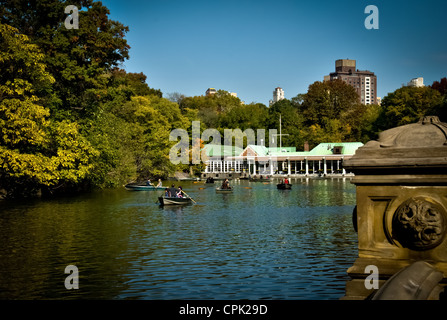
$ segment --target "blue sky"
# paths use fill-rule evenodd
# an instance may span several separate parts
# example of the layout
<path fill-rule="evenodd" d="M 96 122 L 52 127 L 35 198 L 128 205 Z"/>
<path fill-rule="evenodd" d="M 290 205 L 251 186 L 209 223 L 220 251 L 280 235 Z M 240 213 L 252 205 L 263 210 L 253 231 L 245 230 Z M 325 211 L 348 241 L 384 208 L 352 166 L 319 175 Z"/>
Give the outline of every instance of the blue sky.
<path fill-rule="evenodd" d="M 165 96 L 175 91 L 188 96 L 203 95 L 208 87 L 235 92 L 244 103 L 259 102 L 268 105 L 275 87 L 283 87 L 287 99 L 307 91 L 309 85 L 335 70 L 335 59 L 357 59 L 357 69 L 374 71 L 378 78 L 378 96 L 383 97 L 416 77 L 423 77 L 426 85 L 447 76 L 447 0 L 408 1 L 398 0 L 379 1 L 347 0 L 337 1 L 257 0 L 219 1 L 173 0 L 125 1 L 103 0 L 103 4 L 110 9 L 110 18 L 128 26 L 130 30 L 125 37 L 131 47 L 129 60 L 124 63 L 124 68 L 129 72 L 143 72 L 148 78 L 148 86 L 161 90 Z M 379 11 L 379 30 L 367 30 L 363 24 L 368 15 L 364 13 L 366 5 L 376 5 Z"/>

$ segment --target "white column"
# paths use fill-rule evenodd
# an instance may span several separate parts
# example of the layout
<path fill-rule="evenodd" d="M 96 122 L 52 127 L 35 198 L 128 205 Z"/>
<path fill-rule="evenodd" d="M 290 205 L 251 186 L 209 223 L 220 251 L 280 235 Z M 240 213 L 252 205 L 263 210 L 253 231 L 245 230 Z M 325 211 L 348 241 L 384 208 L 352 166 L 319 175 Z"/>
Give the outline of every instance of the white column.
<path fill-rule="evenodd" d="M 291 166 L 290 159 L 286 160 L 288 161 L 288 175 L 291 175 Z"/>
<path fill-rule="evenodd" d="M 305 162 L 305 172 L 306 176 L 309 174 L 309 170 L 308 161 L 306 157 Z"/>
<path fill-rule="evenodd" d="M 271 175 L 273 175 L 273 162 L 271 158 L 269 160 L 270 174 Z"/>

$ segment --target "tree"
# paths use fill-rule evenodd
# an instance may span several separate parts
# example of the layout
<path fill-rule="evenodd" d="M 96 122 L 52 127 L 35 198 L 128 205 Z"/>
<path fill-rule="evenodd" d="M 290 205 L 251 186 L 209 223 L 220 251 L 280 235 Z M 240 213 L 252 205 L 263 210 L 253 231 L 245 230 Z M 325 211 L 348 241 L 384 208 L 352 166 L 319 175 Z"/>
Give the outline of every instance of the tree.
<path fill-rule="evenodd" d="M 353 87 L 341 80 L 333 80 L 335 81 L 320 82 L 318 81 L 310 85 L 307 93 L 294 99 L 297 101 L 302 101 L 299 105 L 299 110 L 304 116 L 306 124 L 310 125 L 315 124 L 323 125 L 327 121 L 324 119 L 335 119 L 340 117 L 344 113 L 354 108 L 359 104 L 358 95 Z"/>
<path fill-rule="evenodd" d="M 447 78 L 445 77 L 438 81 L 434 81 L 434 82 L 431 87 L 432 89 L 437 90 L 443 97 L 443 103 L 434 109 L 433 114 L 438 116 L 442 122 L 447 122 Z"/>
<path fill-rule="evenodd" d="M 438 91 L 442 96 L 447 95 L 447 78 L 445 77 L 438 81 L 434 81 L 432 85 L 431 84 L 431 88 Z"/>
<path fill-rule="evenodd" d="M 88 0 L 74 1 L 69 3 L 78 7 L 79 11 L 79 29 L 66 29 L 64 23 L 67 16 L 65 9 L 67 3 L 56 0 L 40 1 L 8 0 L 0 0 L 0 22 L 12 25 L 30 38 L 31 42 L 38 45 L 45 54 L 43 62 L 47 65 L 48 71 L 56 80 L 53 86 L 54 94 L 45 96 L 45 104 L 62 119 L 70 119 L 94 115 L 97 111 L 108 79 L 106 72 L 110 71 L 128 58 L 129 47 L 123 36 L 129 29 L 120 23 L 108 19 L 109 10 L 99 2 Z"/>
<path fill-rule="evenodd" d="M 222 90 L 217 90 L 217 93 L 207 96 L 203 96 L 187 97 L 181 100 L 181 110 L 197 110 L 198 119 L 202 122 L 205 127 L 210 128 L 218 128 L 220 116 L 231 111 L 233 108 L 243 105 L 240 99 L 231 95 L 229 92 Z"/>
<path fill-rule="evenodd" d="M 387 95 L 382 101 L 382 111 L 377 120 L 379 130 L 385 130 L 394 127 L 416 122 L 423 116 L 436 114 L 443 102 L 443 98 L 439 92 L 429 87 L 402 87 Z"/>
<path fill-rule="evenodd" d="M 167 95 L 167 99 L 178 104 L 180 107 L 181 109 L 182 100 L 187 97 L 186 96 L 178 92 L 172 92 L 174 93 L 170 93 Z"/>
<path fill-rule="evenodd" d="M 97 154 L 87 141 L 80 135 L 76 124 L 65 121 L 60 122 L 49 119 L 49 110 L 40 104 L 41 100 L 37 95 L 36 88 L 45 88 L 55 81 L 47 71 L 44 62 L 44 56 L 36 45 L 31 44 L 27 36 L 20 34 L 18 30 L 5 24 L 0 24 L 0 93 L 0 189 L 4 189 L 8 196 L 33 193 L 41 189 L 48 191 L 55 188 L 78 183 L 86 178 L 92 166 L 92 160 Z"/>
<path fill-rule="evenodd" d="M 321 82 L 318 81 L 310 85 L 307 93 L 298 95 L 291 99 L 291 104 L 297 108 L 297 113 L 302 117 L 301 122 L 301 129 L 297 140 L 300 144 L 304 141 L 308 141 L 311 147 L 321 142 L 327 142 L 358 141 L 366 138 L 370 133 L 365 133 L 362 128 L 367 124 L 367 119 L 366 114 L 370 106 L 366 106 L 360 103 L 358 94 L 353 87 L 340 80 Z"/>
<path fill-rule="evenodd" d="M 298 148 L 303 146 L 304 142 L 303 133 L 303 125 L 304 119 L 302 115 L 298 112 L 298 108 L 291 101 L 287 99 L 282 99 L 269 107 L 269 112 L 268 129 L 277 129 L 279 135 L 279 130 L 280 126 L 279 121 L 281 115 L 281 130 L 282 134 L 289 134 L 281 138 L 282 145 L 294 146 Z M 280 145 L 279 140 L 280 142 L 279 136 L 275 143 L 279 147 Z M 271 144 L 270 140 L 268 144 Z"/>
<path fill-rule="evenodd" d="M 254 129 L 253 130 L 266 128 L 266 121 L 268 118 L 268 108 L 264 105 L 259 103 L 257 104 L 241 105 L 235 106 L 230 110 L 226 112 L 221 114 L 219 120 L 219 127 L 224 128 L 234 129 L 238 128 L 242 130 L 242 131 L 248 128 Z"/>
<path fill-rule="evenodd" d="M 147 76 L 141 72 L 139 73 L 129 73 L 122 69 L 118 68 L 114 68 L 109 74 L 110 75 L 108 83 L 109 97 L 105 100 L 113 100 L 116 98 L 113 94 L 122 94 L 126 100 L 130 100 L 130 97 L 135 96 L 144 96 L 153 95 L 157 96 L 161 98 L 163 96 L 162 92 L 158 89 L 150 88 L 146 82 Z"/>

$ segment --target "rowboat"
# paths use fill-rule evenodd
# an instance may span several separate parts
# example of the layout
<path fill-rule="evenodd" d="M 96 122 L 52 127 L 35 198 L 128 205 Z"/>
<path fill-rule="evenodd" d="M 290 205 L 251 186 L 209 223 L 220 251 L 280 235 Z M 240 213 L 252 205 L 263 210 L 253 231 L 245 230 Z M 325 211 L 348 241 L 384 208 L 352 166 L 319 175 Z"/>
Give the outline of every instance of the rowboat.
<path fill-rule="evenodd" d="M 190 204 L 192 203 L 192 199 L 189 197 L 177 198 L 179 197 L 171 197 L 162 196 L 158 197 L 160 204 L 160 205 L 164 206 L 165 205 L 185 205 Z"/>
<path fill-rule="evenodd" d="M 216 193 L 231 193 L 233 192 L 233 188 L 231 187 L 227 188 L 216 188 Z"/>
<path fill-rule="evenodd" d="M 128 184 L 124 186 L 127 190 L 132 191 L 149 191 L 162 190 L 166 189 L 166 186 L 159 186 L 159 187 L 151 185 L 142 185 Z"/>
<path fill-rule="evenodd" d="M 288 184 L 281 183 L 277 184 L 277 187 L 278 189 L 289 190 L 292 188 L 292 184 Z"/>

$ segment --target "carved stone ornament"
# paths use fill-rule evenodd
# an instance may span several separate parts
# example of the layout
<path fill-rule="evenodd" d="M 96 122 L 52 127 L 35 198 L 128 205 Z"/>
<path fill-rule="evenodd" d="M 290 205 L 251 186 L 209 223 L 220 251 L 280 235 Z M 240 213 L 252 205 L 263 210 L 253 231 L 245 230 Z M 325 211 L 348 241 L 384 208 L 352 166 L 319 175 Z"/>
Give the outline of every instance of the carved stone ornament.
<path fill-rule="evenodd" d="M 399 242 L 403 246 L 415 250 L 425 250 L 433 248 L 440 244 L 444 237 L 446 229 L 446 220 L 445 211 L 442 206 L 431 200 L 424 198 L 410 198 L 399 206 L 395 212 L 392 221 L 392 237 Z"/>

